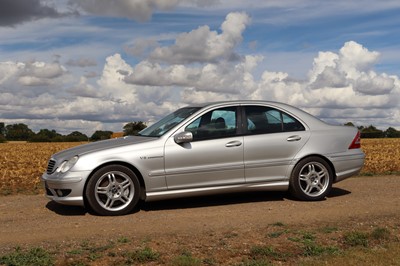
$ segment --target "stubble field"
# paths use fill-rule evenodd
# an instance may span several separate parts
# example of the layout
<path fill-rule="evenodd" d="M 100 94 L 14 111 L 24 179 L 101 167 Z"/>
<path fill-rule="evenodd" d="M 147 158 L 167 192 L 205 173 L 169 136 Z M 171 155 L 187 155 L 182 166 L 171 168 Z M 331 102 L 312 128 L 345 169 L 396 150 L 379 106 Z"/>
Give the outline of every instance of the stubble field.
<path fill-rule="evenodd" d="M 21 194 L 37 194 L 42 192 L 42 188 L 40 182 L 40 177 L 47 167 L 47 162 L 51 155 L 60 151 L 83 143 L 31 143 L 16 142 L 12 143 L 4 143 L 0 144 L 0 192 L 2 195 Z M 379 175 L 398 174 L 400 171 L 400 139 L 362 139 L 362 148 L 366 155 L 365 165 L 360 175 Z"/>

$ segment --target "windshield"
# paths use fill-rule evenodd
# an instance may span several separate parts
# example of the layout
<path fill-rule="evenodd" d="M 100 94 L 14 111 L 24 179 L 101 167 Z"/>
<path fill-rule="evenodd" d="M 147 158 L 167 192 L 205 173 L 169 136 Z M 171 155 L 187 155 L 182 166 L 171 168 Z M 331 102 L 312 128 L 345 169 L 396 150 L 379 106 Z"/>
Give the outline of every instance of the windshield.
<path fill-rule="evenodd" d="M 154 124 L 147 128 L 146 128 L 138 133 L 139 136 L 158 137 L 163 135 L 175 126 L 201 108 L 197 107 L 185 107 L 187 108 L 182 108 L 170 114 Z"/>

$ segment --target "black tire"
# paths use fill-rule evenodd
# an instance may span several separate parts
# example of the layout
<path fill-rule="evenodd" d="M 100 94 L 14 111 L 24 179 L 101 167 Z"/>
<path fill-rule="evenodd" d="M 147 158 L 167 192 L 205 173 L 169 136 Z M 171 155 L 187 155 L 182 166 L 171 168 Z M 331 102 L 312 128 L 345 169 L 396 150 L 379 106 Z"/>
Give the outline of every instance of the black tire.
<path fill-rule="evenodd" d="M 105 216 L 124 215 L 132 212 L 139 200 L 140 192 L 140 184 L 138 179 L 134 172 L 125 166 L 119 165 L 108 165 L 98 170 L 92 175 L 87 184 L 85 192 L 86 200 L 89 206 L 96 214 Z"/>
<path fill-rule="evenodd" d="M 291 194 L 295 197 L 300 200 L 312 201 L 316 201 L 324 199 L 330 192 L 332 187 L 333 179 L 333 172 L 329 164 L 322 158 L 313 156 L 304 159 L 299 162 L 294 168 L 290 178 L 290 183 L 289 190 Z"/>

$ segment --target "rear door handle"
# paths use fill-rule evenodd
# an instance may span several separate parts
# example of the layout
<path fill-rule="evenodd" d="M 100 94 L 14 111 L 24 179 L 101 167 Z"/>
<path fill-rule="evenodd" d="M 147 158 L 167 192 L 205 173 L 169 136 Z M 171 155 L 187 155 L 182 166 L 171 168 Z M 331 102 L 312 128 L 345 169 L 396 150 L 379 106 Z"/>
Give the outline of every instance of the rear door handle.
<path fill-rule="evenodd" d="M 224 146 L 228 147 L 232 147 L 241 146 L 242 144 L 242 142 L 240 141 L 232 141 L 230 142 L 229 142 Z"/>
<path fill-rule="evenodd" d="M 286 140 L 290 142 L 297 141 L 301 140 L 301 136 L 297 135 L 292 135 L 294 136 L 290 136 L 287 138 L 288 139 Z"/>

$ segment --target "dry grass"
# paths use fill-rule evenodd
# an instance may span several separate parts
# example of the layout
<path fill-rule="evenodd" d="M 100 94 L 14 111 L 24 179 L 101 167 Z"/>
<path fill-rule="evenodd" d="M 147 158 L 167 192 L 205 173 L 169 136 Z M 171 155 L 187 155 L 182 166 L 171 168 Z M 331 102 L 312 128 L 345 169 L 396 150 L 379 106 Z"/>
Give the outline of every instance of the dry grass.
<path fill-rule="evenodd" d="M 81 144 L 82 143 L 35 143 L 14 142 L 10 143 L 4 143 L 0 144 L 0 190 L 2 195 L 6 195 L 20 193 L 40 193 L 42 190 L 40 182 L 40 177 L 47 167 L 47 162 L 51 155 L 59 151 Z M 362 148 L 366 155 L 365 166 L 360 174 L 387 174 L 400 172 L 400 139 L 362 139 Z"/>

